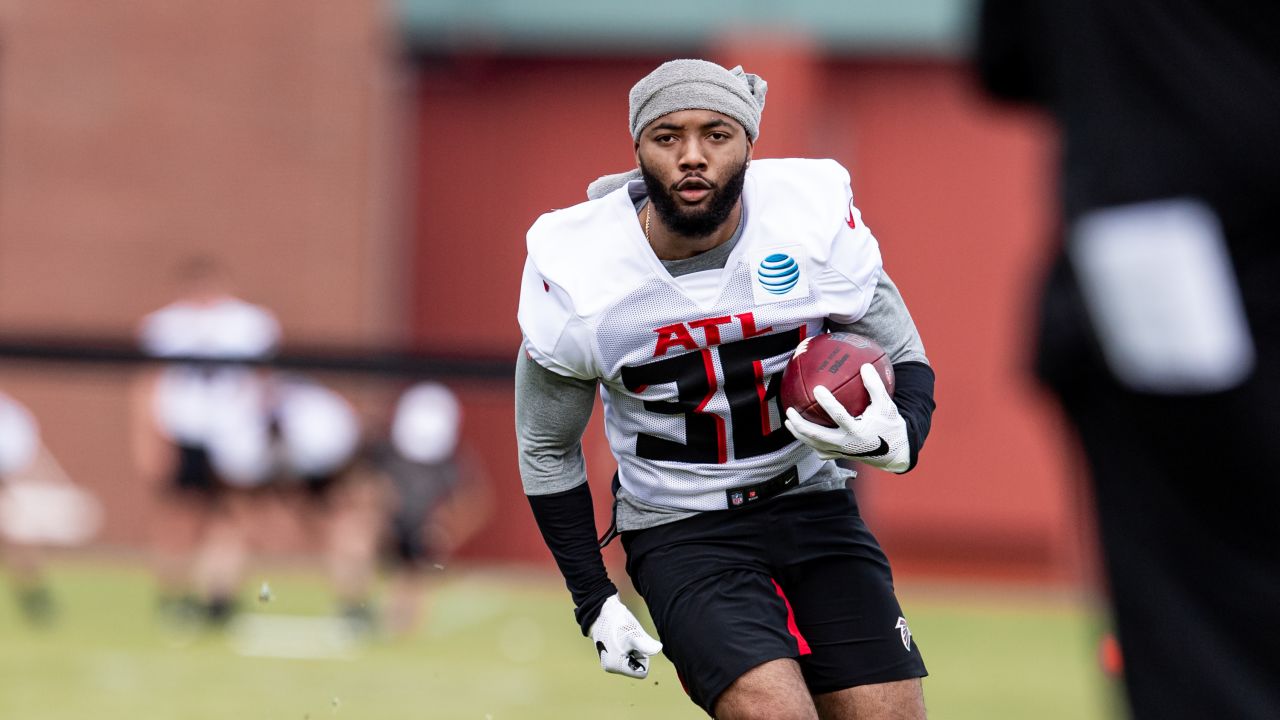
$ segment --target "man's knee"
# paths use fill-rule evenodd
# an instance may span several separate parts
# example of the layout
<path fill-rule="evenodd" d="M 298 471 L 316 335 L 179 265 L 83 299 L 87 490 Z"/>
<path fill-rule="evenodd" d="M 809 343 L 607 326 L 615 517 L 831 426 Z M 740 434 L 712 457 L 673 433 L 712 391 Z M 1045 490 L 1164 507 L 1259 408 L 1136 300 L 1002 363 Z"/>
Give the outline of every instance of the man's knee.
<path fill-rule="evenodd" d="M 818 715 L 797 663 L 789 659 L 780 659 L 764 663 L 744 673 L 721 694 L 715 705 L 715 717 L 720 720 L 817 720 Z"/>
<path fill-rule="evenodd" d="M 926 716 L 921 679 L 916 678 L 904 680 L 860 686 L 813 696 L 821 720 L 926 720 Z"/>

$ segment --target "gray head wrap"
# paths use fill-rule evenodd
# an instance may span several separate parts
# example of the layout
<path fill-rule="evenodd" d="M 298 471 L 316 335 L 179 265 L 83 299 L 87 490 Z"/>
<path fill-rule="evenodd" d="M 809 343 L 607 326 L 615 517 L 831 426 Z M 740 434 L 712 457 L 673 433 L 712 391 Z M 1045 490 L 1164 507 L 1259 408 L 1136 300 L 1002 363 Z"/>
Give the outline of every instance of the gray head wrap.
<path fill-rule="evenodd" d="M 729 71 L 712 62 L 694 59 L 680 59 L 664 63 L 634 85 L 630 92 L 630 128 L 634 139 L 638 140 L 643 128 L 659 117 L 674 112 L 693 109 L 710 110 L 732 117 L 742 125 L 753 142 L 758 138 L 761 114 L 764 107 L 767 83 L 756 75 L 746 73 L 740 65 Z"/>
<path fill-rule="evenodd" d="M 712 62 L 694 59 L 679 59 L 664 63 L 634 85 L 630 92 L 630 129 L 634 139 L 638 140 L 644 128 L 661 116 L 683 110 L 711 110 L 733 118 L 743 126 L 752 142 L 758 138 L 761 115 L 765 102 L 767 83 L 759 76 L 745 72 L 740 65 L 730 71 Z M 590 199 L 599 198 L 641 176 L 639 169 L 599 178 L 588 187 L 587 194 Z"/>

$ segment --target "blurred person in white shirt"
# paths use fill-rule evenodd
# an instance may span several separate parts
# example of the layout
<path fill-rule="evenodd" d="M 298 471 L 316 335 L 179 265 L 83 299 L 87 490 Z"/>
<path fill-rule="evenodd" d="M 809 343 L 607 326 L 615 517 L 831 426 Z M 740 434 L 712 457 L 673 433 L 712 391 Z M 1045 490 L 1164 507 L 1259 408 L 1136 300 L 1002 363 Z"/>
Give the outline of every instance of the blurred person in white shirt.
<path fill-rule="evenodd" d="M 24 471 L 35 462 L 40 447 L 39 430 L 35 420 L 27 408 L 10 396 L 0 393 L 0 484 Z M 4 543 L 4 556 L 21 609 L 29 621 L 42 622 L 50 619 L 53 609 L 52 599 L 44 579 L 40 562 L 30 550 L 16 544 Z"/>
<path fill-rule="evenodd" d="M 363 633 L 373 630 L 375 618 L 368 598 L 372 590 L 378 528 L 379 488 L 358 465 L 362 441 L 359 414 L 346 397 L 316 381 L 296 374 L 277 372 L 267 376 L 257 388 L 255 411 L 210 439 L 210 463 L 224 483 L 249 491 L 240 493 L 255 502 L 275 502 L 297 520 L 306 539 L 317 542 L 342 616 L 349 621 L 352 630 Z M 275 532 L 279 528 L 263 527 L 266 532 Z M 254 540 L 252 530 L 246 539 Z"/>
<path fill-rule="evenodd" d="M 244 547 L 241 519 L 224 491 L 226 483 L 211 463 L 211 449 L 217 437 L 260 413 L 261 370 L 250 364 L 271 357 L 280 343 L 280 326 L 272 311 L 234 296 L 225 270 L 216 262 L 206 258 L 187 260 L 178 273 L 183 290 L 176 300 L 144 317 L 138 330 L 142 350 L 157 358 L 172 360 L 148 370 L 139 381 L 135 398 L 134 453 L 139 469 L 158 489 L 159 510 L 151 520 L 162 613 L 186 617 L 196 610 L 215 621 L 225 620 L 232 608 Z"/>
<path fill-rule="evenodd" d="M 39 425 L 33 413 L 16 399 L 0 391 L 0 551 L 21 611 L 29 622 L 43 626 L 54 618 L 56 606 L 46 579 L 44 550 L 51 546 L 73 546 L 87 541 L 100 526 L 101 510 L 96 500 L 73 483 L 42 439 Z"/>

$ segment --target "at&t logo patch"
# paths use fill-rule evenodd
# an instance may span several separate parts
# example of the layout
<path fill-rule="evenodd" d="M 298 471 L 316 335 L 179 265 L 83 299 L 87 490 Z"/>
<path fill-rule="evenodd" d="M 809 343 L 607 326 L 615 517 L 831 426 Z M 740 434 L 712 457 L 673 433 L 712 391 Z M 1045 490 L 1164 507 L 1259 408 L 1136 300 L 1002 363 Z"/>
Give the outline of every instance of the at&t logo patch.
<path fill-rule="evenodd" d="M 767 248 L 757 252 L 751 261 L 753 293 L 756 304 L 766 304 L 807 297 L 809 293 L 807 273 L 807 256 L 801 246 L 785 246 L 787 247 Z"/>
<path fill-rule="evenodd" d="M 777 295 L 784 294 L 793 288 L 799 282 L 800 274 L 799 267 L 794 258 L 784 253 L 773 253 L 766 257 L 760 264 L 757 271 L 757 275 L 761 284 L 767 292 Z"/>

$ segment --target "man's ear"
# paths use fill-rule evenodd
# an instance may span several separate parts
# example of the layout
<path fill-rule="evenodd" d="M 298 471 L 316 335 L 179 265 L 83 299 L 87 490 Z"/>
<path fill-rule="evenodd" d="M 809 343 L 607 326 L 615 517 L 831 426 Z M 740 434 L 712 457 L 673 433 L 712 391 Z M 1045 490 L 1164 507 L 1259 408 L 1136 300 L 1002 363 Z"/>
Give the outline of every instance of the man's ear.
<path fill-rule="evenodd" d="M 633 149 L 637 168 L 641 167 L 641 162 L 639 154 L 640 150 L 640 142 L 636 141 Z"/>
<path fill-rule="evenodd" d="M 754 143 L 749 139 L 747 141 L 747 147 L 746 160 L 749 165 L 750 160 L 751 162 L 754 147 Z"/>

